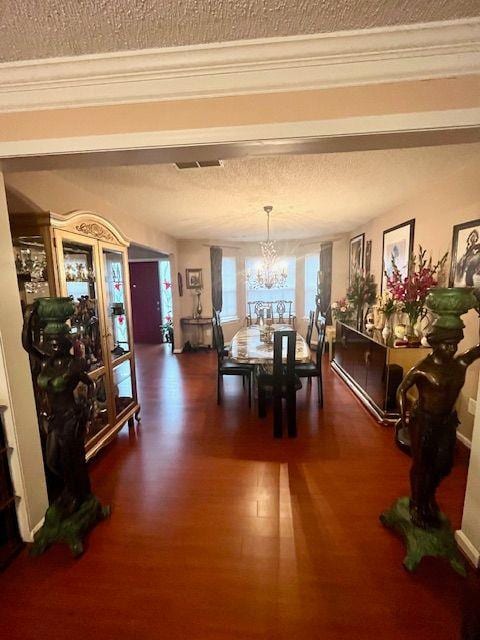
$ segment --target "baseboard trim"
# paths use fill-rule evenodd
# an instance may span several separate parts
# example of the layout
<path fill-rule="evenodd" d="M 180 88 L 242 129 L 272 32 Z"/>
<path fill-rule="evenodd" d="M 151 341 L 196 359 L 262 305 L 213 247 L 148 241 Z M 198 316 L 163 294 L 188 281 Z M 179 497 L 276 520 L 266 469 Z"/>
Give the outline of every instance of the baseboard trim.
<path fill-rule="evenodd" d="M 462 530 L 457 530 L 455 533 L 455 538 L 458 545 L 460 549 L 465 556 L 473 566 L 474 568 L 478 568 L 480 565 L 480 552 L 472 543 Z"/>
<path fill-rule="evenodd" d="M 174 349 L 173 352 L 175 354 L 180 354 L 182 353 L 182 349 Z"/>
<path fill-rule="evenodd" d="M 28 542 L 33 542 L 34 540 L 35 534 L 40 530 L 44 523 L 45 519 L 43 516 L 42 518 L 30 531 L 29 539 L 23 541 Z"/>
<path fill-rule="evenodd" d="M 471 448 L 471 440 L 459 432 L 457 430 L 456 436 L 459 441 L 466 447 L 470 450 Z"/>

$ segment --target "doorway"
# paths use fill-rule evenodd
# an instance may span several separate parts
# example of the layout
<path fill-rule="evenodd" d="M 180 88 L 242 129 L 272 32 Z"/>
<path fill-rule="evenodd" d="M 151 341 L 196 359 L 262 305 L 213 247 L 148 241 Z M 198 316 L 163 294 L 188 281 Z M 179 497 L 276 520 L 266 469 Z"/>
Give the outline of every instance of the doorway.
<path fill-rule="evenodd" d="M 163 335 L 161 317 L 159 266 L 158 261 L 148 261 L 143 262 L 129 262 L 132 309 L 133 333 L 135 343 L 157 344 L 162 342 Z"/>

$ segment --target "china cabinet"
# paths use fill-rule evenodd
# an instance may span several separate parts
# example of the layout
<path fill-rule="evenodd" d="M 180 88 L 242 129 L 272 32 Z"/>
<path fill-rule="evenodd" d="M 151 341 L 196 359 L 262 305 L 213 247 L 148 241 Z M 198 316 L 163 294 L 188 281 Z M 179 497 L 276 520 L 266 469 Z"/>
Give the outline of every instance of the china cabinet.
<path fill-rule="evenodd" d="M 86 359 L 89 375 L 94 380 L 96 389 L 93 416 L 88 425 L 86 440 L 86 455 L 88 460 L 111 440 L 127 421 L 132 424 L 140 409 L 137 400 L 131 318 L 127 248 L 129 243 L 113 225 L 98 215 L 88 212 L 76 212 L 63 216 L 48 212 L 35 214 L 14 213 L 10 218 L 18 281 L 22 307 L 32 303 L 36 298 L 48 296 L 72 296 L 76 311 L 70 320 L 73 339 L 73 352 Z M 86 391 L 80 384 L 76 392 L 81 395 Z"/>

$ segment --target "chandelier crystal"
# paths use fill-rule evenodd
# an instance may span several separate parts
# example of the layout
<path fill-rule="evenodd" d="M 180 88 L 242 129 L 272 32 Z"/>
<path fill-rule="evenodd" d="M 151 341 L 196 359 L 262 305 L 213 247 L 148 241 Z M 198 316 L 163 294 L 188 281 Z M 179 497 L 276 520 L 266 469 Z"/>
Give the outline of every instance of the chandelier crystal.
<path fill-rule="evenodd" d="M 273 208 L 272 206 L 268 205 L 263 208 L 267 216 L 267 240 L 260 243 L 262 258 L 261 263 L 252 270 L 247 271 L 246 276 L 247 284 L 250 289 L 263 289 L 280 288 L 285 287 L 287 283 L 288 273 L 286 267 L 278 263 L 278 259 L 274 241 L 270 240 L 270 214 Z"/>

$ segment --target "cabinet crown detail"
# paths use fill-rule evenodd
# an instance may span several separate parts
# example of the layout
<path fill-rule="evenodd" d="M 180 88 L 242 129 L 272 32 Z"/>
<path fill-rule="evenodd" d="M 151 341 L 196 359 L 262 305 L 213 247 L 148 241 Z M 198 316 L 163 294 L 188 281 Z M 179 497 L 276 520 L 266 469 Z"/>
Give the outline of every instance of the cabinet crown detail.
<path fill-rule="evenodd" d="M 117 241 L 109 231 L 99 224 L 95 222 L 90 223 L 83 222 L 75 225 L 75 229 L 80 233 L 93 237 L 100 240 L 104 240 L 113 243 Z"/>

